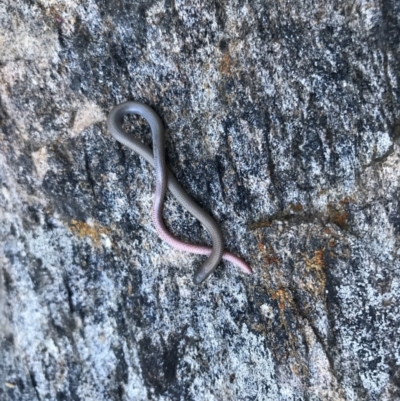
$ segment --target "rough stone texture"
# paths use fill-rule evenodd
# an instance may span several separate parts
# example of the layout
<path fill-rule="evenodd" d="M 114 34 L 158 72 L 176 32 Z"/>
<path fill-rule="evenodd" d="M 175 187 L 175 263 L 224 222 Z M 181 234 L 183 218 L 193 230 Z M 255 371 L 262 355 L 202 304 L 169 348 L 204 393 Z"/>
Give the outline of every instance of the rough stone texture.
<path fill-rule="evenodd" d="M 0 269 L 0 343 L 0 400 L 47 400 L 400 400 L 400 198 L 400 5 L 397 0 L 295 1 L 228 0 L 212 1 L 3 0 L 0 4 Z M 107 131 L 104 119 L 113 105 L 129 99 L 147 102 L 159 113 L 167 129 L 167 158 L 174 172 L 193 197 L 222 224 L 228 249 L 245 257 L 256 273 L 248 278 L 227 262 L 203 285 L 196 288 L 191 279 L 202 258 L 177 252 L 158 240 L 150 218 L 154 178 L 152 169 L 135 154 L 116 143 Z M 173 232 L 192 242 L 208 243 L 207 233 L 172 198 L 168 198 L 165 217 Z M 149 129 L 139 118 L 130 118 L 126 126 L 149 144 Z"/>

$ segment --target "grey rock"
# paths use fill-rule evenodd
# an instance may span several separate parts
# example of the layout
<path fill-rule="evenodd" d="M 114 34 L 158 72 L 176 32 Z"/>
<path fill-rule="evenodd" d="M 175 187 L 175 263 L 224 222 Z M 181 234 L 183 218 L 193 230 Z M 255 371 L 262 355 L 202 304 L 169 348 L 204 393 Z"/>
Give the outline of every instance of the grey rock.
<path fill-rule="evenodd" d="M 322 1 L 155 1 L 5 0 L 0 5 L 0 344 L 0 400 L 161 400 L 400 400 L 400 73 L 400 4 L 396 0 L 328 2 Z M 127 100 L 143 101 L 156 109 L 166 126 L 168 163 L 185 188 L 223 227 L 227 248 L 245 258 L 255 270 L 249 278 L 228 263 L 223 263 L 205 284 L 196 288 L 191 279 L 202 258 L 177 252 L 159 240 L 150 219 L 154 177 L 151 167 L 112 138 L 106 128 L 105 117 L 114 104 Z M 208 233 L 169 196 L 164 216 L 173 233 L 194 243 L 209 243 Z M 149 128 L 134 116 L 126 122 L 126 128 L 150 145 Z"/>

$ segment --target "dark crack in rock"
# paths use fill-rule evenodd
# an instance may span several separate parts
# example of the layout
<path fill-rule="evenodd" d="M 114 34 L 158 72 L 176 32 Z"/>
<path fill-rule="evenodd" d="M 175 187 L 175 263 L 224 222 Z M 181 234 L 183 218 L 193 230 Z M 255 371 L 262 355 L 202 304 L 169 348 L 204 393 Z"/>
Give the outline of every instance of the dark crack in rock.
<path fill-rule="evenodd" d="M 0 5 L 0 191 L 0 399 L 9 401 L 58 400 L 158 400 L 163 401 L 244 400 L 364 400 L 389 401 L 400 400 L 400 4 L 394 0 L 370 1 L 201 1 L 5 0 Z M 174 251 L 157 237 L 150 215 L 154 184 L 153 170 L 142 159 L 115 141 L 106 130 L 105 118 L 112 106 L 128 99 L 150 104 L 165 122 L 167 161 L 186 190 L 221 223 L 228 249 L 244 257 L 255 270 L 250 278 L 225 261 L 203 286 L 195 287 L 191 277 L 203 258 Z M 168 195 L 164 219 L 174 233 L 189 242 L 210 243 L 206 231 Z M 149 127 L 140 118 L 128 118 L 125 127 L 150 145 Z"/>

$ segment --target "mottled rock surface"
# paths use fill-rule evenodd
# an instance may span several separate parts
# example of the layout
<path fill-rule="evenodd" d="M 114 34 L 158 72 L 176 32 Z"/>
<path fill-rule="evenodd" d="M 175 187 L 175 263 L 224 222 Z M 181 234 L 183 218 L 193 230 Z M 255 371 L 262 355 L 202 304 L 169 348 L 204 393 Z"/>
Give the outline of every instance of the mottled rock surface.
<path fill-rule="evenodd" d="M 209 1 L 4 0 L 0 4 L 0 383 L 0 399 L 22 401 L 47 400 L 183 400 L 400 400 L 400 78 L 400 3 L 395 0 L 314 1 L 304 0 L 283 1 L 239 0 Z M 105 117 L 113 105 L 128 99 L 142 101 L 154 107 L 166 126 L 168 163 L 185 188 L 222 225 L 228 249 L 244 257 L 254 267 L 254 276 L 245 276 L 229 263 L 223 263 L 205 284 L 196 288 L 191 277 L 203 258 L 179 253 L 158 239 L 150 217 L 154 180 L 152 168 L 129 150 L 118 144 L 106 130 Z M 208 243 L 209 237 L 201 226 L 169 196 L 164 217 L 174 233 L 191 242 Z M 151 143 L 148 126 L 138 118 L 130 118 L 125 125 L 146 143 Z"/>

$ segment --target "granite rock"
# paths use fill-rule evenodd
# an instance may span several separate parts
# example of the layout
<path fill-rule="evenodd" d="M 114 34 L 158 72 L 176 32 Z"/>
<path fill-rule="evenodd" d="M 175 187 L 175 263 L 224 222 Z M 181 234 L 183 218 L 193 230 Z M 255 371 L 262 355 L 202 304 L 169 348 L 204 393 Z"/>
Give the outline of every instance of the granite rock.
<path fill-rule="evenodd" d="M 199 1 L 7 0 L 0 3 L 0 352 L 1 400 L 138 400 L 182 401 L 225 400 L 400 400 L 400 79 L 400 5 L 396 0 L 296 1 L 267 2 L 258 0 Z M 223 263 L 200 288 L 191 279 L 202 258 L 173 250 L 158 238 L 150 217 L 155 175 L 145 161 L 112 139 L 104 122 L 111 107 L 125 100 L 139 100 L 155 108 L 166 126 L 166 152 L 169 165 L 183 186 L 222 226 L 227 248 L 248 260 L 255 272 L 247 277 L 229 263 Z M 164 216 L 172 232 L 189 242 L 209 243 L 208 233 L 169 195 Z M 126 128 L 151 146 L 148 125 L 134 116 L 126 120 Z"/>

